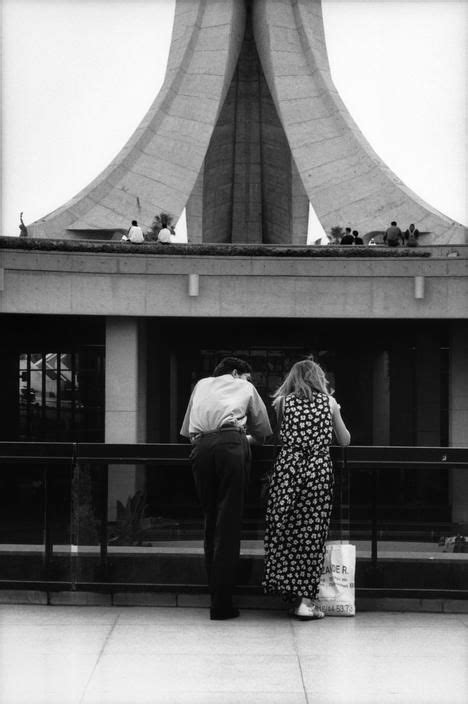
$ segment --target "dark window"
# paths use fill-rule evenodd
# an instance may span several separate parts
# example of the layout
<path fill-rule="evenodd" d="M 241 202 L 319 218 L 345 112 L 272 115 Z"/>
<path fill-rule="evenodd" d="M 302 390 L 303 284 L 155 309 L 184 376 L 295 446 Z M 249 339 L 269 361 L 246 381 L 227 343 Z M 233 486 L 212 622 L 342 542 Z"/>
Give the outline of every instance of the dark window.
<path fill-rule="evenodd" d="M 20 420 L 19 439 L 25 441 L 103 441 L 104 433 L 104 351 L 101 346 L 83 348 L 80 352 L 62 351 L 33 353 L 29 352 L 21 353 L 19 359 L 19 416 Z"/>
<path fill-rule="evenodd" d="M 321 365 L 327 375 L 332 390 L 335 386 L 335 376 L 330 367 L 333 363 L 332 356 L 325 350 L 316 351 L 302 347 L 252 347 L 240 349 L 209 350 L 205 349 L 200 351 L 200 368 L 192 370 L 192 388 L 200 378 L 211 375 L 216 365 L 225 356 L 237 356 L 249 362 L 253 370 L 253 376 L 252 380 L 260 395 L 265 403 L 271 419 L 275 424 L 274 413 L 272 407 L 272 395 L 285 379 L 293 364 L 310 356 Z"/>

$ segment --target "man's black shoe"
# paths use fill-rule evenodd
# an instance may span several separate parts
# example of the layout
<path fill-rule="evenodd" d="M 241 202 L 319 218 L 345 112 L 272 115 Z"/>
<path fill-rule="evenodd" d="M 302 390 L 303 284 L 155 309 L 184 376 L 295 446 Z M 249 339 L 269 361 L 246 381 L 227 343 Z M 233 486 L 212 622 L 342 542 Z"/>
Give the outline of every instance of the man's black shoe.
<path fill-rule="evenodd" d="M 229 608 L 213 608 L 213 606 L 210 610 L 210 620 L 226 620 L 235 618 L 239 617 L 240 613 L 238 608 L 231 607 Z"/>

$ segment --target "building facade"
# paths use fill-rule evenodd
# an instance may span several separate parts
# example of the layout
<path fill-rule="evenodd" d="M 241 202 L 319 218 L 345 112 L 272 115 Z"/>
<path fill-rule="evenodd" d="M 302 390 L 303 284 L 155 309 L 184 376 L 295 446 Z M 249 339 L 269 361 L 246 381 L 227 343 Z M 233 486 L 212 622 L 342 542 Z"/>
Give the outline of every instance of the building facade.
<path fill-rule="evenodd" d="M 355 445 L 466 446 L 468 421 L 468 296 L 466 228 L 440 214 L 410 191 L 373 152 L 341 101 L 330 74 L 320 0 L 177 0 L 171 48 L 164 85 L 140 126 L 108 168 L 71 201 L 27 227 L 31 238 L 1 238 L 1 368 L 3 393 L 1 435 L 4 440 L 52 440 L 117 443 L 175 443 L 193 383 L 210 372 L 221 355 L 236 353 L 251 360 L 256 383 L 268 405 L 269 397 L 293 362 L 310 354 L 323 364 L 335 388 Z M 417 481 L 385 479 L 390 503 L 430 520 L 468 523 L 468 482 L 456 468 L 450 473 L 421 473 Z M 404 225 L 414 222 L 422 235 L 414 251 L 376 247 L 306 249 L 309 203 L 326 229 L 350 223 L 364 235 L 384 230 L 393 219 Z M 157 213 L 166 212 L 176 220 L 186 208 L 189 245 L 99 243 L 126 230 L 135 217 L 146 230 Z M 111 519 L 117 504 L 148 482 L 143 468 L 112 473 L 108 499 Z"/>
<path fill-rule="evenodd" d="M 434 247 L 417 253 L 421 256 L 394 256 L 386 250 L 372 258 L 364 248 L 359 256 L 348 257 L 345 248 L 333 250 L 336 256 L 303 256 L 308 250 L 296 249 L 296 255 L 278 256 L 195 254 L 196 247 L 171 245 L 171 253 L 157 245 L 113 245 L 113 252 L 62 251 L 56 241 L 38 251 L 10 240 L 2 251 L 3 289 L 1 294 L 3 415 L 0 432 L 3 440 L 57 440 L 121 442 L 180 442 L 179 430 L 190 392 L 197 379 L 210 373 L 221 356 L 234 353 L 251 360 L 257 385 L 266 402 L 293 362 L 312 353 L 328 372 L 356 445 L 466 446 L 468 422 L 468 280 L 466 274 L 468 247 Z M 420 478 L 418 489 L 413 488 L 413 501 L 430 505 L 446 520 L 467 522 L 467 482 L 453 469 L 450 484 L 442 477 Z M 145 482 L 137 469 L 112 480 L 109 501 L 111 510 Z"/>

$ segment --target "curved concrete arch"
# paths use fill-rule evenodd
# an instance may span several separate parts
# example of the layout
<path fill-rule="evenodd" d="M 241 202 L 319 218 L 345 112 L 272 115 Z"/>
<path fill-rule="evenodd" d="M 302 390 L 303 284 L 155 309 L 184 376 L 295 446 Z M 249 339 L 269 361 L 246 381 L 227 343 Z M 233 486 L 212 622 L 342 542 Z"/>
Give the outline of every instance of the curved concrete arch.
<path fill-rule="evenodd" d="M 364 233 L 384 229 L 392 219 L 404 226 L 413 221 L 420 231 L 430 232 L 426 240 L 435 243 L 465 243 L 467 228 L 435 210 L 416 195 L 387 167 L 365 139 L 338 94 L 330 74 L 323 23 L 321 0 L 177 0 L 169 59 L 163 86 L 138 128 L 109 166 L 71 201 L 27 227 L 32 236 L 61 237 L 66 233 L 124 229 L 134 217 L 146 228 L 160 210 L 168 212 L 177 220 L 186 206 L 191 241 L 307 242 L 307 200 L 311 203 L 325 230 L 335 225 L 351 225 Z M 226 153 L 235 154 L 231 161 L 224 158 Z M 255 96 L 249 91 L 257 84 Z"/>
<path fill-rule="evenodd" d="M 62 237 L 65 230 L 110 230 L 128 227 L 129 220 L 136 218 L 144 226 L 150 226 L 156 213 L 167 210 L 177 220 L 186 205 L 202 166 L 209 142 L 234 71 L 242 42 L 245 23 L 245 7 L 237 0 L 177 0 L 171 46 L 164 83 L 157 97 L 135 132 L 119 153 L 103 172 L 75 197 L 56 210 L 28 226 L 30 235 L 42 237 Z"/>
<path fill-rule="evenodd" d="M 256 0 L 254 4 L 253 27 L 260 61 L 306 192 L 324 229 L 328 232 L 332 226 L 350 224 L 362 232 L 385 229 L 393 219 L 406 226 L 412 221 L 420 230 L 432 233 L 427 239 L 434 243 L 465 243 L 468 229 L 434 209 L 408 188 L 383 162 L 364 137 L 340 97 L 332 80 L 327 54 L 321 0 L 292 0 L 288 2 L 273 0 Z"/>

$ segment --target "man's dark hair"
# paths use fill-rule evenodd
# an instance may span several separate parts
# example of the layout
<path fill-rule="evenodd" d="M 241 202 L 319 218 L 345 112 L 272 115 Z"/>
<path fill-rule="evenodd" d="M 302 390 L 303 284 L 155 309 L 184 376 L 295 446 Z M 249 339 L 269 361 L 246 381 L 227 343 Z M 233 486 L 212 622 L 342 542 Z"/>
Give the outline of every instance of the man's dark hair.
<path fill-rule="evenodd" d="M 136 226 L 138 225 L 137 220 L 132 220 L 132 226 Z"/>
<path fill-rule="evenodd" d="M 346 233 L 351 233 L 351 229 L 350 227 L 346 227 L 345 230 Z"/>
<path fill-rule="evenodd" d="M 356 230 L 352 230 L 354 231 L 352 232 L 353 236 L 357 237 L 359 234 L 360 233 Z"/>
<path fill-rule="evenodd" d="M 396 221 L 392 221 L 391 224 L 391 226 L 395 226 L 397 225 Z"/>
<path fill-rule="evenodd" d="M 252 374 L 252 369 L 249 363 L 237 357 L 225 357 L 218 363 L 213 372 L 213 376 L 216 377 L 226 374 L 232 373 L 236 369 L 239 375 L 244 374 Z"/>

